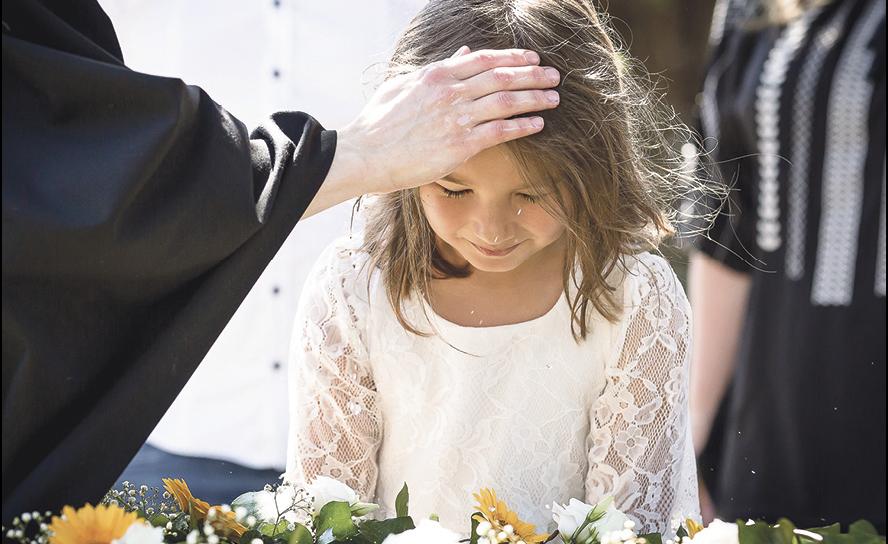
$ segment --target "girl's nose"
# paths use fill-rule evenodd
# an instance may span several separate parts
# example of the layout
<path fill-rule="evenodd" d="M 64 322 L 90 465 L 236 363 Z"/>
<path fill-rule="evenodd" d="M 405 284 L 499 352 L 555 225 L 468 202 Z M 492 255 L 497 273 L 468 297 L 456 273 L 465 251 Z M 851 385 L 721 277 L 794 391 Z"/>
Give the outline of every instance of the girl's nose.
<path fill-rule="evenodd" d="M 513 221 L 515 213 L 511 206 L 493 205 L 481 207 L 474 223 L 474 229 L 479 241 L 493 248 L 506 245 L 513 240 L 514 236 Z"/>

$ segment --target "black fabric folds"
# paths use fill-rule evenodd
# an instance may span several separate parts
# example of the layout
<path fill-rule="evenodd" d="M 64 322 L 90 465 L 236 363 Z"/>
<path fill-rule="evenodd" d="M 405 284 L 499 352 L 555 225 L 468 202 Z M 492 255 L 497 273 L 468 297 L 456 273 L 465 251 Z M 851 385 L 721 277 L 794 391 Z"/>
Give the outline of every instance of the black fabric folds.
<path fill-rule="evenodd" d="M 137 73 L 124 66 L 113 26 L 95 1 L 4 0 L 2 50 L 3 127 L 2 138 L 3 241 L 2 506 L 4 523 L 21 512 L 99 501 L 180 391 L 244 297 L 289 234 L 323 182 L 333 158 L 337 136 L 303 113 L 278 113 L 250 136 L 244 126 L 198 89 L 178 80 Z M 224 425 L 225 414 L 195 413 L 193 425 Z"/>

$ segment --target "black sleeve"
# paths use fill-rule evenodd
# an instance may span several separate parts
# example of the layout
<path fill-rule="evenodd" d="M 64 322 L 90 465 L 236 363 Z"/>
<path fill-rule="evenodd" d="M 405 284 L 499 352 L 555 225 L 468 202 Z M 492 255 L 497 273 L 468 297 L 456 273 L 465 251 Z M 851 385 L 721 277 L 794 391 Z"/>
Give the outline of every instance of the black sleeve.
<path fill-rule="evenodd" d="M 173 79 L 136 73 L 123 65 L 113 29 L 97 3 L 78 0 L 53 4 L 29 0 L 3 0 L 3 148 L 3 400 L 2 489 L 4 522 L 23 511 L 46 510 L 100 500 L 174 399 L 317 192 L 332 162 L 337 137 L 304 113 L 278 113 L 252 134 L 200 90 Z M 209 418 L 224 420 L 224 414 L 195 414 L 195 425 Z"/>

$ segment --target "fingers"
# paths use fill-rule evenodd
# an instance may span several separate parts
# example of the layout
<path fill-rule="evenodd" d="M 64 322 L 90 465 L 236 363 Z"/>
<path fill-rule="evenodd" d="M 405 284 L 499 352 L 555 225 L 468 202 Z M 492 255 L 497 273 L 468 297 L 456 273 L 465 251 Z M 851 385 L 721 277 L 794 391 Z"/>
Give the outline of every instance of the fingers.
<path fill-rule="evenodd" d="M 470 111 L 469 116 L 476 123 L 498 119 L 508 118 L 517 115 L 554 108 L 558 105 L 560 98 L 556 91 L 549 90 L 545 91 L 534 90 L 532 91 L 502 91 L 491 94 L 474 101 L 468 107 Z"/>
<path fill-rule="evenodd" d="M 556 86 L 560 80 L 560 74 L 555 68 L 534 66 L 527 66 L 523 67 L 501 67 L 492 69 L 470 78 L 463 82 L 466 98 L 479 98 L 499 91 L 537 89 L 544 89 Z"/>
<path fill-rule="evenodd" d="M 476 153 L 505 142 L 527 136 L 538 132 L 543 129 L 544 122 L 541 117 L 525 117 L 512 119 L 500 119 L 480 124 L 473 129 L 469 139 Z"/>
<path fill-rule="evenodd" d="M 451 58 L 455 58 L 466 54 L 470 52 L 471 52 L 469 47 L 464 45 L 465 46 L 462 46 L 453 54 Z"/>
<path fill-rule="evenodd" d="M 450 58 L 441 62 L 441 66 L 446 69 L 451 76 L 457 79 L 466 79 L 492 69 L 500 67 L 519 67 L 539 64 L 539 55 L 534 52 L 521 49 L 506 49 L 504 50 L 482 50 Z"/>

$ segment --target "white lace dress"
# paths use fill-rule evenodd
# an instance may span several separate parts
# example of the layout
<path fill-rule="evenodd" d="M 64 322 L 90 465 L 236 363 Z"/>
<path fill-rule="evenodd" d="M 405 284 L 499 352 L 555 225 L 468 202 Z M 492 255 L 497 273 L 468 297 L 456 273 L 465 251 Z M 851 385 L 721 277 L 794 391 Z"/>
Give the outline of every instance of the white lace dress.
<path fill-rule="evenodd" d="M 627 258 L 629 273 L 619 281 L 625 310 L 621 320 L 614 324 L 596 314 L 586 341 L 577 344 L 571 335 L 570 314 L 564 295 L 548 313 L 534 320 L 512 325 L 474 328 L 455 325 L 427 310 L 438 335 L 424 338 L 407 332 L 398 324 L 376 272 L 368 281 L 367 255 L 357 251 L 358 240 L 340 239 L 325 251 L 305 285 L 294 331 L 290 369 L 291 411 L 287 481 L 302 485 L 320 474 L 336 478 L 355 488 L 365 499 L 380 503 L 385 513 L 393 512 L 394 499 L 405 481 L 409 485 L 411 513 L 420 518 L 436 512 L 444 525 L 458 531 L 467 531 L 474 503 L 472 493 L 489 486 L 526 520 L 536 524 L 539 531 L 555 528 L 546 505 L 576 498 L 592 503 L 607 495 L 615 496 L 617 506 L 639 522 L 643 531 L 670 532 L 670 520 L 698 514 L 696 471 L 688 420 L 688 360 L 690 352 L 690 309 L 682 287 L 665 260 L 647 253 Z M 410 323 L 428 329 L 421 302 L 414 300 L 404 307 Z"/>

